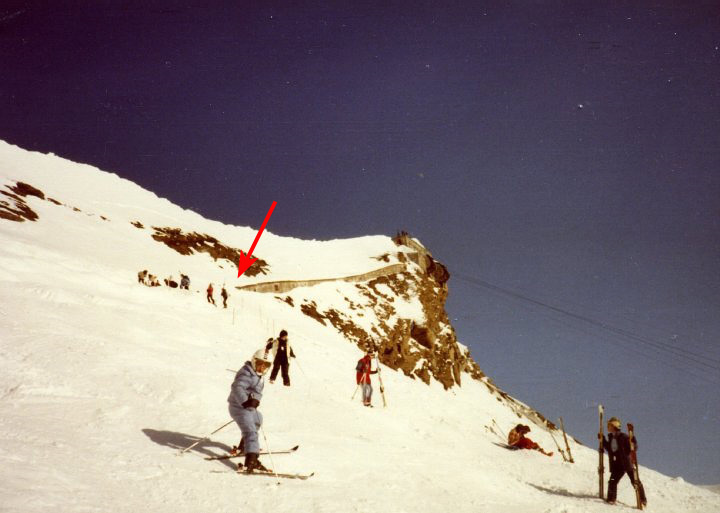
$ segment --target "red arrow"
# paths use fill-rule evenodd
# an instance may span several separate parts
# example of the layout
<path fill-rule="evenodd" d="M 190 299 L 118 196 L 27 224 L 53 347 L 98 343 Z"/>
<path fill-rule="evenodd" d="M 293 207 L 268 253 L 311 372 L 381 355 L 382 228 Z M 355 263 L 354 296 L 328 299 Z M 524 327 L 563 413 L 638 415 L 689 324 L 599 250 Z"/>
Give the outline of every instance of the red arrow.
<path fill-rule="evenodd" d="M 242 250 L 240 253 L 238 268 L 238 278 L 255 262 L 259 259 L 253 258 L 251 256 L 268 221 L 276 205 L 276 201 L 273 201 L 271 206 L 247 254 L 243 254 Z"/>

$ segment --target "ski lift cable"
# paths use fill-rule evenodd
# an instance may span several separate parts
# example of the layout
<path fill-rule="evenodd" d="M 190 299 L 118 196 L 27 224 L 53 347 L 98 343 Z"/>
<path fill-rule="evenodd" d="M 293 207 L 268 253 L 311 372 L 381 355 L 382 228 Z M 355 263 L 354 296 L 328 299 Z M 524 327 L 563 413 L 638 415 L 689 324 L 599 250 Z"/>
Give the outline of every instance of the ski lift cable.
<path fill-rule="evenodd" d="M 708 369 L 698 367 L 691 362 L 677 359 L 673 362 L 667 361 L 667 358 L 673 358 L 675 354 L 660 351 L 656 348 L 649 348 L 653 351 L 643 350 L 638 347 L 626 344 L 619 340 L 614 340 L 611 338 L 601 338 L 603 340 L 621 347 L 623 350 L 631 352 L 644 358 L 648 358 L 654 361 L 711 384 L 720 385 L 720 380 L 710 378 L 706 376 L 692 371 L 703 372 L 714 372 Z M 551 321 L 594 338 L 601 337 L 597 331 L 591 331 L 586 322 L 581 325 L 563 320 L 561 316 L 557 317 L 548 317 Z M 493 290 L 489 290 L 500 298 L 509 299 L 507 295 Z M 520 307 L 532 312 L 530 306 L 519 302 Z M 680 365 L 690 366 L 690 370 L 686 367 L 680 367 Z M 623 335 L 614 334 L 616 338 Z M 547 313 L 554 313 L 550 311 Z"/>
<path fill-rule="evenodd" d="M 510 296 L 516 299 L 534 304 L 561 314 L 570 317 L 580 320 L 606 330 L 628 338 L 657 349 L 666 351 L 677 356 L 714 370 L 720 371 L 720 366 L 713 364 L 717 361 L 704 355 L 691 351 L 673 346 L 669 344 L 645 338 L 623 329 L 612 326 L 604 322 L 560 308 L 530 297 L 495 285 L 480 279 L 456 273 L 459 278 L 470 283 Z"/>

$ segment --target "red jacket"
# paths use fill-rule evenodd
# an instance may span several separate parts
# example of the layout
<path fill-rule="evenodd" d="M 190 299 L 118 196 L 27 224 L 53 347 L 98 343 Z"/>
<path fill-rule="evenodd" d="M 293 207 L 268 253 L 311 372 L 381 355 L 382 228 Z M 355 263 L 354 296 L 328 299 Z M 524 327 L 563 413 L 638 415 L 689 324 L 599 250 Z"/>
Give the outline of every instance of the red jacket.
<path fill-rule="evenodd" d="M 356 383 L 358 384 L 362 383 L 366 384 L 370 384 L 370 374 L 374 374 L 377 373 L 377 370 L 373 371 L 371 369 L 371 365 L 372 361 L 370 356 L 366 355 L 365 357 L 360 360 L 361 370 L 357 371 L 356 376 Z"/>
<path fill-rule="evenodd" d="M 523 449 L 538 449 L 538 444 L 534 442 L 530 439 L 526 437 L 522 436 L 513 446 Z"/>

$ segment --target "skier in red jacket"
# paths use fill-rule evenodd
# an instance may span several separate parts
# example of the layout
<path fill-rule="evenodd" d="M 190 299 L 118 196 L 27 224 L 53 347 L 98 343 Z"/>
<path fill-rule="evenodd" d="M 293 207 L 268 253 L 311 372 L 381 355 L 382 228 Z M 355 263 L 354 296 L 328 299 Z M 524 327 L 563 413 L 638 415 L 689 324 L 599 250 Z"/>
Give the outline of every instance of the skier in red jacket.
<path fill-rule="evenodd" d="M 359 360 L 356 366 L 356 383 L 362 387 L 363 404 L 368 407 L 372 407 L 371 401 L 372 393 L 372 388 L 370 374 L 375 374 L 378 370 L 371 370 L 373 352 L 372 350 L 368 350 L 363 358 Z"/>

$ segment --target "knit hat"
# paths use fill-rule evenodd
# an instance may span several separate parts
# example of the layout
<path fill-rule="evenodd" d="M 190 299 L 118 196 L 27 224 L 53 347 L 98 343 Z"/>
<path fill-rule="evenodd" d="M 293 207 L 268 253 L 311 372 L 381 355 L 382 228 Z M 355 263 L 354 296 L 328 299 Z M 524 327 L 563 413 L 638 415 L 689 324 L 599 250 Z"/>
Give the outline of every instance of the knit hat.
<path fill-rule="evenodd" d="M 280 331 L 279 337 L 287 336 L 288 334 L 288 332 L 284 329 Z"/>
<path fill-rule="evenodd" d="M 616 417 L 612 417 L 608 420 L 608 424 L 614 425 L 617 429 L 621 429 L 621 427 L 622 425 L 620 420 Z"/>

